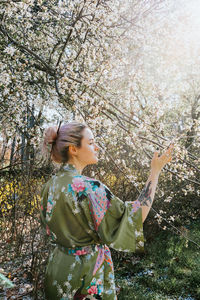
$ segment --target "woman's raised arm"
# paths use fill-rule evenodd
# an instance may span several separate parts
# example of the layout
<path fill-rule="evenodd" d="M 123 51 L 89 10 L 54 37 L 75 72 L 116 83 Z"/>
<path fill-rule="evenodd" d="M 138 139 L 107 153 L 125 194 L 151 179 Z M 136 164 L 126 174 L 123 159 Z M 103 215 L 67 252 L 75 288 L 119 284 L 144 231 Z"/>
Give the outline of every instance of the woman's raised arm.
<path fill-rule="evenodd" d="M 144 222 L 149 212 L 153 202 L 156 188 L 158 181 L 159 175 L 162 169 L 167 163 L 171 161 L 172 157 L 172 151 L 174 146 L 172 143 L 167 150 L 159 157 L 157 152 L 155 152 L 151 162 L 151 169 L 149 177 L 144 188 L 139 196 L 137 200 L 141 203 L 142 209 L 142 218 L 143 222 Z"/>

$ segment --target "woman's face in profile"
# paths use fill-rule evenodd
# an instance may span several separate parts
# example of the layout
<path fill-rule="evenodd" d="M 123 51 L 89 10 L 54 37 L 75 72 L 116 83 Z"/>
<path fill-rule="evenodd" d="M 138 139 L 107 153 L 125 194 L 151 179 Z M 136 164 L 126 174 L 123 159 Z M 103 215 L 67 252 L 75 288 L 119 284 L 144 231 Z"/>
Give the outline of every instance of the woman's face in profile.
<path fill-rule="evenodd" d="M 81 148 L 77 148 L 77 156 L 76 156 L 79 161 L 86 166 L 87 165 L 92 164 L 96 164 L 98 161 L 98 154 L 99 148 L 95 142 L 95 140 L 92 132 L 89 128 L 85 128 L 83 131 L 83 137 L 81 141 Z"/>

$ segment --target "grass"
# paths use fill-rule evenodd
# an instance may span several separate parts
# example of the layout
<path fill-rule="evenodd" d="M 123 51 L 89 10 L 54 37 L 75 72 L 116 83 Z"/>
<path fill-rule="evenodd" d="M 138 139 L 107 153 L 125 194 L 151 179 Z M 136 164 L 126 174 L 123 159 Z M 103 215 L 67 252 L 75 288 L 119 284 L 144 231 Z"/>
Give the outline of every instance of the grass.
<path fill-rule="evenodd" d="M 118 300 L 135 299 L 141 300 L 149 299 L 147 300 L 162 299 L 195 300 L 200 299 L 200 249 L 195 245 L 184 238 L 167 231 L 163 231 L 158 234 L 151 243 L 146 243 L 144 256 L 130 255 L 132 254 L 126 255 L 126 258 L 120 261 L 115 259 L 115 254 L 113 257 L 115 268 L 115 279 L 116 285 L 120 288 L 120 292 L 118 296 Z M 199 231 L 200 233 L 200 221 L 194 221 L 189 227 L 188 234 L 190 238 L 200 244 Z"/>

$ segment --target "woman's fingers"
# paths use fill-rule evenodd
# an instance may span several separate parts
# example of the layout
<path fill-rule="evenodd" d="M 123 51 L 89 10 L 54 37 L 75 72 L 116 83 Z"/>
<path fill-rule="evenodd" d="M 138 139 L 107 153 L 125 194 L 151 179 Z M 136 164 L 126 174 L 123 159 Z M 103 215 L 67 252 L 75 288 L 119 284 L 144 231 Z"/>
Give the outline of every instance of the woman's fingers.
<path fill-rule="evenodd" d="M 168 146 L 167 152 L 172 152 L 173 148 L 174 148 L 174 144 L 170 144 L 169 148 Z"/>
<path fill-rule="evenodd" d="M 172 144 L 170 144 L 170 145 L 166 151 L 159 157 L 160 163 L 161 161 L 164 165 L 172 160 L 172 153 L 174 145 Z M 157 157 L 158 159 L 158 156 Z"/>
<path fill-rule="evenodd" d="M 154 158 L 158 158 L 159 152 L 157 151 L 155 151 L 153 157 Z"/>
<path fill-rule="evenodd" d="M 175 144 L 170 144 L 170 145 L 166 151 L 160 156 L 158 151 L 155 151 L 151 162 L 151 168 L 160 172 L 164 166 L 172 160 L 172 152 L 174 145 Z"/>
<path fill-rule="evenodd" d="M 174 149 L 174 144 L 170 144 L 170 145 L 166 152 L 168 156 L 171 156 L 172 155 L 173 147 Z"/>
<path fill-rule="evenodd" d="M 175 144 L 170 144 L 169 148 L 167 149 L 165 153 L 163 153 L 163 158 L 166 159 L 166 163 L 171 161 L 172 159 L 172 153 L 174 145 Z"/>

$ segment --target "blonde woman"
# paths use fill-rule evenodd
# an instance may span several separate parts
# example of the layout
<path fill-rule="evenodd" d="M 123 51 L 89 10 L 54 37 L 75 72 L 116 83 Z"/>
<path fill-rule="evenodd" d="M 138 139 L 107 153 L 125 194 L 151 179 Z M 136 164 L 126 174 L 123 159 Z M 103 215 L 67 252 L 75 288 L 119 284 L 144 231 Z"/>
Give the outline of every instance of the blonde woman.
<path fill-rule="evenodd" d="M 42 190 L 41 217 L 42 222 L 55 247 L 49 258 L 45 279 L 45 291 L 46 299 L 60 299 L 64 300 L 77 299 L 99 299 L 108 300 L 117 299 L 115 287 L 113 264 L 109 247 L 120 251 L 133 252 L 141 252 L 144 246 L 143 229 L 143 223 L 147 216 L 153 201 L 159 175 L 165 164 L 171 161 L 172 145 L 159 157 L 155 151 L 151 164 L 151 171 L 145 187 L 137 200 L 123 202 L 118 198 L 100 181 L 82 175 L 82 171 L 88 165 L 98 163 L 98 148 L 92 132 L 86 125 L 76 122 L 71 122 L 58 127 L 51 127 L 46 130 L 44 138 L 44 147 L 51 145 L 51 157 L 53 161 L 63 164 L 60 169 L 44 186 Z"/>

